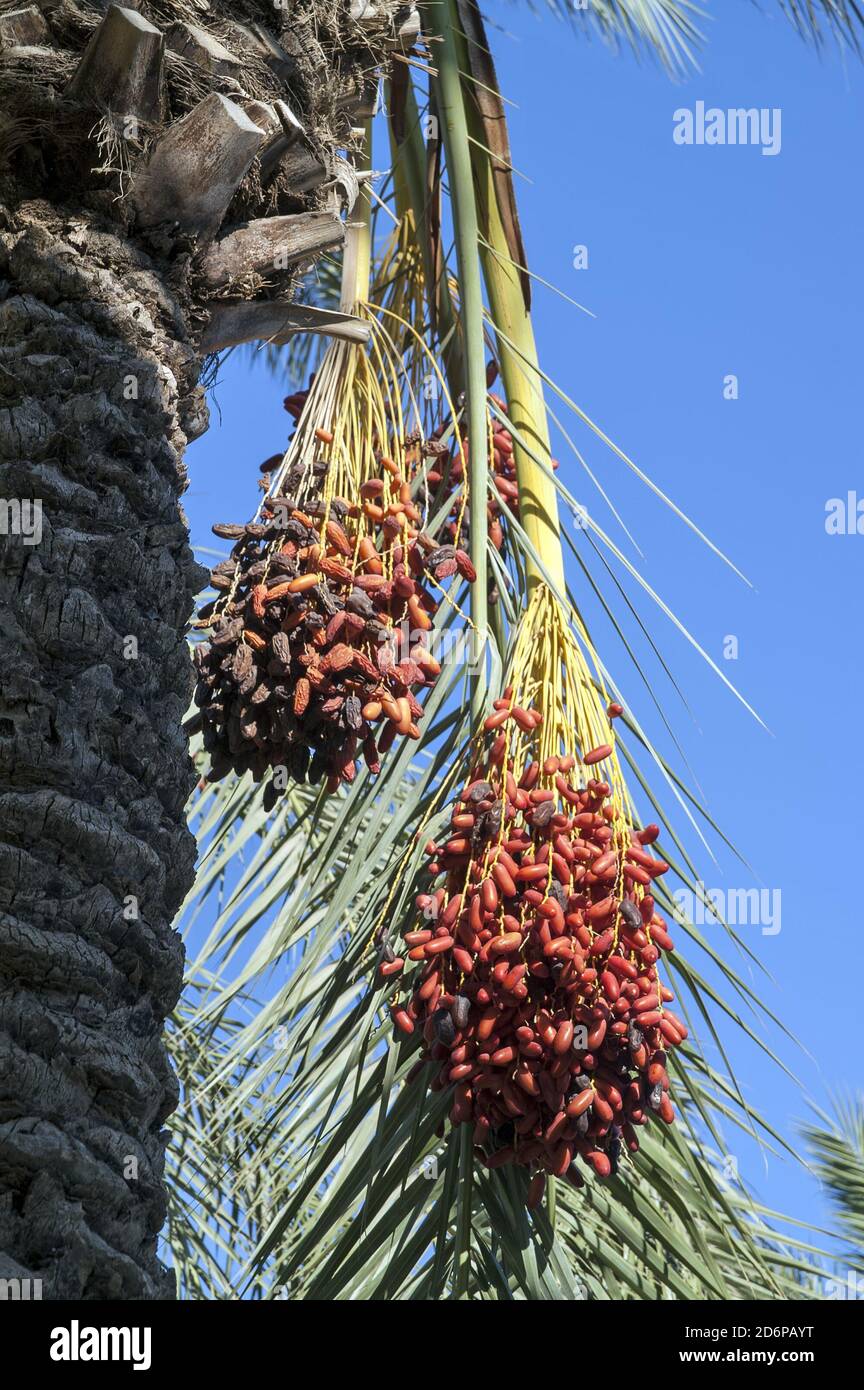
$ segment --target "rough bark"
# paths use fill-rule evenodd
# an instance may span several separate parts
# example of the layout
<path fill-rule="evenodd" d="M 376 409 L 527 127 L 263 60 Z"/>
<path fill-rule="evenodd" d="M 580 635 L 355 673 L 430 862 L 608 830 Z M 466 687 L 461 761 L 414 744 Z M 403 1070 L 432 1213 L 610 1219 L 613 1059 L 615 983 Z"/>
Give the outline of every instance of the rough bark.
<path fill-rule="evenodd" d="M 160 1037 L 163 1020 L 176 1001 L 182 977 L 182 947 L 170 924 L 194 871 L 194 846 L 182 819 L 192 774 L 179 725 L 191 694 L 183 631 L 204 572 L 194 563 L 177 505 L 183 482 L 182 447 L 203 422 L 193 354 L 176 340 L 177 311 L 150 265 L 117 237 L 65 226 L 43 206 L 24 205 L 2 240 L 0 267 L 10 289 L 0 308 L 0 447 L 6 496 L 42 500 L 42 539 L 36 546 L 15 535 L 1 537 L 0 616 L 4 650 L 0 737 L 4 763 L 0 802 L 0 1249 L 42 1282 L 46 1298 L 156 1298 L 172 1291 L 156 1257 L 156 1239 L 164 1219 L 162 1125 L 177 1101 Z"/>
<path fill-rule="evenodd" d="M 174 1281 L 157 1256 L 157 1238 L 165 1216 L 163 1170 L 166 1123 L 177 1093 L 160 1035 L 182 985 L 183 952 L 171 921 L 193 877 L 194 846 L 183 816 L 194 778 L 180 726 L 192 690 L 185 631 L 204 573 L 193 560 L 179 503 L 185 484 L 183 448 L 206 427 L 199 346 L 210 316 L 206 278 L 198 269 L 208 241 L 260 218 L 332 209 L 342 145 L 369 76 L 395 39 L 397 5 L 379 5 L 373 32 L 351 19 L 346 1 L 301 0 L 280 10 L 264 0 L 139 0 L 140 24 L 111 16 L 135 51 L 144 107 L 160 114 L 126 140 L 121 123 L 138 98 L 128 81 L 119 111 L 111 110 L 110 85 L 73 80 L 86 51 L 88 71 L 100 73 L 98 27 L 108 6 L 83 0 L 39 0 L 48 37 L 0 36 L 0 500 L 41 500 L 42 535 L 36 545 L 0 526 L 0 631 L 3 650 L 0 707 L 0 1278 L 39 1279 L 45 1299 L 172 1298 Z M 250 119 L 284 101 L 296 124 L 272 128 L 230 198 L 224 220 L 197 237 L 166 220 L 136 220 L 134 185 L 163 134 L 215 91 L 241 106 Z M 230 286 L 233 302 L 287 300 L 295 288 L 296 265 L 284 257 L 286 269 Z M 321 170 L 317 182 L 291 179 L 299 154 Z M 151 24 L 167 35 L 164 46 L 152 39 Z M 22 7 L 0 0 L 0 14 Z"/>

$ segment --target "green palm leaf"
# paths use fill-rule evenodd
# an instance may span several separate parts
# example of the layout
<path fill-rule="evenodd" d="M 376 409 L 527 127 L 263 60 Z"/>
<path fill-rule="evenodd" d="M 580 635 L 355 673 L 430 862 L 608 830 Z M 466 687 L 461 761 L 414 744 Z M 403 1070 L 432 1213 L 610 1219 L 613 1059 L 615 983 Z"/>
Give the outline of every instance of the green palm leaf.
<path fill-rule="evenodd" d="M 570 0 L 546 0 L 547 6 L 556 14 L 571 21 L 586 31 L 594 30 L 612 44 L 626 43 L 637 51 L 646 50 L 655 56 L 672 72 L 680 71 L 695 63 L 694 50 L 705 38 L 699 23 L 710 16 L 706 4 L 697 4 L 687 0 L 588 0 L 587 6 Z M 803 37 L 819 45 L 829 35 L 858 49 L 860 42 L 860 29 L 864 24 L 864 11 L 857 0 L 779 0 L 780 7 Z"/>
<path fill-rule="evenodd" d="M 856 1268 L 864 1270 L 864 1097 L 859 1096 L 835 1102 L 833 1117 L 817 1112 L 822 1124 L 806 1124 L 802 1126 L 802 1133 L 816 1171 L 836 1209 L 842 1234 L 849 1246 L 849 1257 Z"/>

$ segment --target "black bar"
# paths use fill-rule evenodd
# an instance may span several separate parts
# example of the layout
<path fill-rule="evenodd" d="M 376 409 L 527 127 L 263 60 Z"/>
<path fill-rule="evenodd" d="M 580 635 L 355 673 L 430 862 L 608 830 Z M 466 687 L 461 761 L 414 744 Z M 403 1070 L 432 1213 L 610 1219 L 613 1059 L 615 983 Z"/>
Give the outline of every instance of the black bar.
<path fill-rule="evenodd" d="M 0 1338 L 5 1349 L 26 1347 L 28 1367 L 58 1384 L 71 1376 L 133 1373 L 137 1361 L 137 1377 L 189 1371 L 200 1377 L 243 1371 L 248 1375 L 269 1375 L 280 1365 L 293 1376 L 310 1356 L 330 1379 L 344 1356 L 346 1369 L 355 1377 L 362 1364 L 363 1347 L 376 1345 L 376 1323 L 391 1372 L 415 1364 L 421 1341 L 428 1348 L 428 1320 L 419 1320 L 410 1305 L 368 1306 L 361 1315 L 351 1302 L 338 1304 L 339 1329 L 325 1336 L 321 1325 L 312 1330 L 303 1306 L 286 1301 L 152 1304 L 126 1303 L 71 1304 L 8 1300 L 0 1302 Z M 861 1291 L 850 1290 L 833 1299 L 786 1302 L 594 1302 L 576 1305 L 555 1325 L 556 1335 L 545 1342 L 551 1358 L 548 1371 L 558 1374 L 569 1366 L 567 1326 L 580 1350 L 578 1362 L 585 1369 L 585 1333 L 598 1357 L 591 1374 L 627 1377 L 627 1357 L 634 1357 L 643 1377 L 678 1369 L 685 1377 L 712 1365 L 735 1373 L 740 1366 L 759 1365 L 766 1376 L 797 1366 L 818 1370 L 824 1377 L 837 1356 L 846 1353 L 852 1366 L 862 1336 Z M 447 1310 L 435 1315 L 441 1331 L 446 1332 Z M 483 1338 L 485 1318 L 497 1316 L 488 1308 L 477 1331 Z M 520 1340 L 510 1312 L 507 1328 Z M 535 1311 L 524 1332 L 536 1330 Z"/>

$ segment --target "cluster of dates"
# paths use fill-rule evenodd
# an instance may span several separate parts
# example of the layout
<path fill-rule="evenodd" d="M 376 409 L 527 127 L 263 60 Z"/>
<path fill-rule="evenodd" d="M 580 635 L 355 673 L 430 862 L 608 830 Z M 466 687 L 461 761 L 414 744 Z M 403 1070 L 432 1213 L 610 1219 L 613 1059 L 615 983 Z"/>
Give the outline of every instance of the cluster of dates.
<path fill-rule="evenodd" d="M 441 668 L 425 644 L 437 608 L 428 583 L 458 572 L 469 579 L 474 575 L 467 555 L 451 546 L 439 546 L 416 527 L 419 517 L 396 465 L 383 459 L 383 477 L 362 485 L 360 500 L 298 501 L 289 495 L 267 498 L 260 521 L 244 525 L 220 524 L 212 528 L 217 535 L 235 542 L 230 558 L 216 566 L 210 578 L 218 597 L 200 610 L 199 619 L 210 626 L 209 639 L 196 647 L 198 721 L 212 762 L 211 780 L 218 780 L 231 769 L 260 779 L 274 770 L 264 796 L 270 807 L 291 780 L 326 781 L 329 792 L 354 779 L 359 755 L 377 773 L 381 756 L 400 734 L 418 738 L 422 708 L 416 696 L 435 682 Z M 378 541 L 358 532 L 357 519 L 361 512 L 374 521 Z M 289 473 L 286 484 L 300 481 Z"/>
<path fill-rule="evenodd" d="M 673 1121 L 666 1053 L 688 1036 L 686 1026 L 667 1007 L 673 996 L 657 977 L 660 955 L 674 948 L 651 895 L 651 883 L 669 867 L 647 850 L 660 832 L 655 825 L 633 833 L 620 820 L 607 783 L 590 774 L 584 786 L 573 780 L 578 761 L 572 754 L 529 764 L 517 783 L 504 764 L 505 739 L 500 731 L 484 767 L 478 767 L 453 806 L 449 840 L 427 846 L 430 874 L 444 883 L 416 899 L 422 920 L 405 934 L 405 953 L 400 957 L 388 946 L 378 969 L 386 979 L 418 961 L 410 1000 L 392 1007 L 395 1026 L 406 1034 L 422 1029 L 424 1059 L 440 1065 L 432 1088 L 452 1088 L 451 1124 L 473 1124 L 476 1151 L 490 1167 L 513 1163 L 535 1170 L 529 1202 L 540 1201 L 547 1171 L 582 1184 L 574 1162 L 581 1158 L 600 1178 L 616 1173 L 623 1146 L 638 1150 L 636 1131 L 653 1113 L 668 1124 Z M 539 712 L 514 707 L 507 691 L 485 726 L 500 730 L 509 718 L 528 733 L 540 723 Z M 611 754 L 610 745 L 586 752 L 581 764 L 591 769 Z"/>

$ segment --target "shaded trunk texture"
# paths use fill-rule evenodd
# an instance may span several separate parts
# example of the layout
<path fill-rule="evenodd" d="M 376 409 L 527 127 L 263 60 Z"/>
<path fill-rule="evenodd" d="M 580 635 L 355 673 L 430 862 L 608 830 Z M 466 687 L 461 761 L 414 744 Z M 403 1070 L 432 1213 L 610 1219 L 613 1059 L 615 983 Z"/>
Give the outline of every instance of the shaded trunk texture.
<path fill-rule="evenodd" d="M 283 314 L 287 332 L 298 271 L 341 234 L 332 225 L 353 197 L 350 173 L 335 154 L 368 102 L 369 77 L 398 40 L 398 7 L 378 4 L 374 20 L 346 4 L 142 0 L 131 9 L 67 0 L 25 6 L 0 3 L 0 744 L 0 1280 L 40 1280 L 43 1299 L 170 1299 L 175 1282 L 156 1254 L 166 1208 L 163 1186 L 165 1127 L 178 1095 L 161 1036 L 182 984 L 183 950 L 171 922 L 193 878 L 194 843 L 185 826 L 184 805 L 194 780 L 181 725 L 193 685 L 184 632 L 205 573 L 194 561 L 178 501 L 185 486 L 183 447 L 207 426 L 198 343 L 218 341 L 244 301 L 260 304 L 267 324 Z"/>

